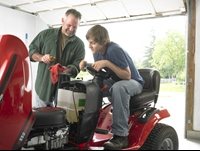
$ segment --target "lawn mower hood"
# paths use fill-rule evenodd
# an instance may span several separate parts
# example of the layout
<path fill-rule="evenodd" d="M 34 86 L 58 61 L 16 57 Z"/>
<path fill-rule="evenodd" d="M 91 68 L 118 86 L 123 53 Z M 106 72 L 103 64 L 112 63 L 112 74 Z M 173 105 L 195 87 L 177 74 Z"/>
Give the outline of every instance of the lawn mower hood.
<path fill-rule="evenodd" d="M 23 42 L 15 36 L 11 35 L 2 35 L 0 38 L 0 149 L 5 150 L 13 150 L 20 149 L 23 145 L 35 121 L 35 118 L 32 112 L 32 92 L 31 90 L 32 86 L 32 82 L 30 61 L 27 49 Z"/>

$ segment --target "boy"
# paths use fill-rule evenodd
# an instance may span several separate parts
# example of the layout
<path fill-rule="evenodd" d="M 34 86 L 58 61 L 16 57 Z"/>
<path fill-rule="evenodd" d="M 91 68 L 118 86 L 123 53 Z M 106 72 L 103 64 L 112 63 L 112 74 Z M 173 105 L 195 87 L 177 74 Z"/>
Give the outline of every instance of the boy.
<path fill-rule="evenodd" d="M 94 60 L 95 62 L 91 65 L 97 72 L 101 69 L 106 67 L 112 70 L 115 74 L 109 79 L 104 80 L 104 85 L 108 85 L 103 94 L 104 97 L 108 97 L 109 101 L 111 101 L 113 107 L 112 114 L 113 122 L 111 126 L 111 131 L 113 134 L 113 138 L 109 141 L 104 143 L 104 148 L 110 150 L 115 150 L 124 148 L 128 147 L 128 135 L 129 131 L 128 120 L 130 115 L 129 106 L 130 97 L 135 95 L 141 93 L 143 88 L 144 83 L 143 79 L 140 75 L 128 53 L 116 43 L 110 41 L 109 36 L 107 29 L 100 25 L 96 25 L 91 28 L 87 31 L 86 38 L 89 43 L 89 47 L 93 54 Z M 87 62 L 83 60 L 79 63 L 80 70 L 84 70 L 84 68 Z"/>

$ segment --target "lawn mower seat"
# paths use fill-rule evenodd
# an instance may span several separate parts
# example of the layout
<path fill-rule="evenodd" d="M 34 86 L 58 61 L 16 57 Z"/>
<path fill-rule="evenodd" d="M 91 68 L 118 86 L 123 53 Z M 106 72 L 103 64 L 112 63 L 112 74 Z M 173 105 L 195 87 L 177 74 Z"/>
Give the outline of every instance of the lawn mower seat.
<path fill-rule="evenodd" d="M 140 74 L 143 78 L 145 82 L 142 93 L 138 95 L 132 96 L 130 100 L 130 113 L 132 113 L 140 109 L 146 107 L 144 106 L 148 106 L 153 102 L 155 102 L 156 104 L 158 96 L 160 87 L 160 75 L 158 71 L 156 69 L 152 68 L 140 68 L 142 69 L 138 69 L 138 70 Z"/>

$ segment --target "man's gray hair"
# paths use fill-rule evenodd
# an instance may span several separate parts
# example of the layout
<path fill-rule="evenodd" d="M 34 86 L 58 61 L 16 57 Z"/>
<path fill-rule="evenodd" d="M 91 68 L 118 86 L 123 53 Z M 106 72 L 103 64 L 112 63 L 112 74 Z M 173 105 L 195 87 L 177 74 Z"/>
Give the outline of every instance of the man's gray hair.
<path fill-rule="evenodd" d="M 75 9 L 68 9 L 65 14 L 67 16 L 70 14 L 72 14 L 74 17 L 79 19 L 80 21 L 82 16 L 80 12 Z"/>

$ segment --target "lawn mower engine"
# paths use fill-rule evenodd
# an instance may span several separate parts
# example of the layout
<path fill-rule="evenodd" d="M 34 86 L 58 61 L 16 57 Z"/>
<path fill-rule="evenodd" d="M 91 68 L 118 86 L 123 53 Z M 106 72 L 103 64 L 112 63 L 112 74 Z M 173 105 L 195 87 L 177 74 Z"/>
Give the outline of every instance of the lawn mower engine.
<path fill-rule="evenodd" d="M 65 115 L 66 113 L 64 109 L 53 107 L 44 107 L 40 108 L 37 108 L 33 109 L 33 113 L 36 119 L 36 120 L 25 143 L 23 147 L 28 149 L 30 148 L 46 150 L 56 149 L 63 148 L 65 144 L 69 143 L 68 142 L 67 133 L 68 135 L 69 126 L 66 122 Z"/>
<path fill-rule="evenodd" d="M 28 149 L 32 147 L 35 149 L 46 150 L 62 149 L 69 150 L 67 149 L 73 150 L 77 150 L 86 148 L 86 144 L 92 137 L 96 128 L 96 124 L 97 124 L 100 112 L 99 113 L 99 108 L 101 108 L 102 94 L 98 84 L 98 78 L 95 78 L 97 82 L 91 81 L 82 81 L 78 80 L 72 81 L 67 81 L 62 83 L 59 89 L 58 98 L 58 102 L 57 107 L 47 107 L 37 108 L 33 109 L 33 113 L 36 119 L 36 120 L 32 128 L 25 144 L 23 147 Z M 93 95 L 87 95 L 88 93 Z M 82 108 L 84 104 L 84 109 Z M 86 101 L 86 97 L 87 99 L 87 104 Z M 93 98 L 95 95 L 95 99 Z"/>

